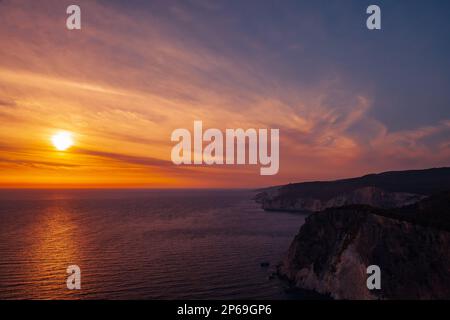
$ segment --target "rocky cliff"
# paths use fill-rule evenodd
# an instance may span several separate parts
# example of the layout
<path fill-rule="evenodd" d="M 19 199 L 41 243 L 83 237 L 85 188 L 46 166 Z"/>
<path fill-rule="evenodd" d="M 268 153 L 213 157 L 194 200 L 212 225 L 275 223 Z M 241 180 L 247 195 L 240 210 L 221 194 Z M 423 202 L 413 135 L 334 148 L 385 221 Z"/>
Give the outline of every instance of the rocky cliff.
<path fill-rule="evenodd" d="M 255 200 L 260 203 L 265 210 L 296 211 L 321 211 L 329 208 L 355 204 L 364 204 L 381 208 L 396 208 L 411 205 L 434 193 L 444 190 L 450 190 L 450 168 L 436 168 L 434 169 L 388 172 L 377 174 L 372 174 L 356 178 L 321 182 L 309 182 L 292 184 L 264 189 L 256 195 Z"/>
<path fill-rule="evenodd" d="M 344 208 L 335 208 L 310 215 L 293 241 L 286 257 L 279 267 L 279 274 L 289 280 L 295 287 L 313 290 L 320 293 L 328 294 L 337 299 L 450 299 L 450 231 L 425 226 L 413 218 L 422 215 L 415 212 L 400 211 L 390 216 L 392 212 L 365 206 L 351 206 Z M 378 265 L 381 270 L 381 290 L 368 290 L 366 283 L 367 279 L 366 268 L 370 265 Z M 401 215 L 410 217 L 410 221 L 398 220 Z M 441 210 L 447 217 L 450 213 L 449 208 Z M 424 206 L 430 209 L 426 203 L 418 207 Z M 412 206 L 409 211 L 414 210 Z"/>
<path fill-rule="evenodd" d="M 297 197 L 287 196 L 279 189 L 275 189 L 265 192 L 263 196 L 260 194 L 256 200 L 261 204 L 264 210 L 273 211 L 310 211 L 315 212 L 324 210 L 328 208 L 338 207 L 355 204 L 363 204 L 383 208 L 395 208 L 413 204 L 427 197 L 423 195 L 401 192 L 388 192 L 379 188 L 369 186 L 360 188 L 344 193 L 337 195 L 328 199 L 321 199 L 299 196 Z"/>

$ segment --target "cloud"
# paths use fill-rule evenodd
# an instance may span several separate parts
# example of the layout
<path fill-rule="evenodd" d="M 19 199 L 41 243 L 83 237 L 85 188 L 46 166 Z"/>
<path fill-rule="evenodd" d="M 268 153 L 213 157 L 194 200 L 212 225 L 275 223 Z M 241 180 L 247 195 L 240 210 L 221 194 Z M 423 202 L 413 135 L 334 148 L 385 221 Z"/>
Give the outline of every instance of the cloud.
<path fill-rule="evenodd" d="M 57 1 L 32 2 L 19 0 L 2 2 L 0 40 L 5 44 L 0 51 L 0 100 L 1 138 L 22 150 L 41 150 L 35 154 L 5 148 L 4 153 L 10 163 L 47 166 L 59 166 L 47 143 L 53 131 L 61 129 L 73 131 L 76 136 L 76 147 L 63 163 L 74 169 L 69 178 L 76 180 L 81 166 L 93 180 L 98 170 L 104 170 L 105 180 L 113 184 L 118 178 L 131 183 L 139 179 L 165 179 L 174 185 L 193 181 L 208 186 L 215 183 L 241 186 L 319 178 L 323 179 L 410 166 L 430 166 L 448 161 L 449 119 L 414 127 L 407 130 L 394 131 L 375 117 L 376 90 L 364 83 L 357 83 L 333 60 L 324 60 L 329 56 L 305 40 L 316 37 L 325 43 L 327 39 L 326 27 L 311 18 L 302 22 L 310 35 L 279 25 L 269 30 L 263 22 L 240 21 L 237 14 L 230 15 L 217 3 L 198 1 L 192 3 L 150 4 L 141 10 L 113 2 L 81 1 L 83 24 L 81 32 L 69 32 L 64 27 L 65 2 Z M 228 128 L 279 128 L 281 137 L 281 174 L 270 181 L 255 176 L 253 170 L 246 168 L 229 169 L 216 167 L 184 168 L 175 167 L 170 160 L 171 143 L 169 134 L 177 128 L 192 128 L 193 120 L 202 120 L 205 127 Z M 255 37 L 239 30 L 248 24 L 254 28 Z M 34 162 L 31 156 L 37 156 L 41 160 Z"/>
<path fill-rule="evenodd" d="M 0 99 L 0 107 L 8 108 L 12 108 L 16 107 L 16 104 L 14 100 Z"/>
<path fill-rule="evenodd" d="M 97 157 L 105 158 L 112 161 L 123 162 L 140 165 L 141 166 L 153 166 L 161 168 L 164 167 L 168 167 L 173 168 L 173 164 L 171 161 L 167 161 L 149 157 L 143 157 L 128 155 L 109 152 L 102 151 L 88 150 L 77 148 L 72 152 Z"/>
<path fill-rule="evenodd" d="M 36 168 L 42 168 L 40 167 L 49 168 L 73 168 L 80 167 L 80 165 L 71 164 L 54 162 L 41 161 L 29 160 L 24 160 L 10 159 L 0 158 L 0 162 L 2 163 L 6 163 L 13 164 L 20 166 L 24 166 Z"/>

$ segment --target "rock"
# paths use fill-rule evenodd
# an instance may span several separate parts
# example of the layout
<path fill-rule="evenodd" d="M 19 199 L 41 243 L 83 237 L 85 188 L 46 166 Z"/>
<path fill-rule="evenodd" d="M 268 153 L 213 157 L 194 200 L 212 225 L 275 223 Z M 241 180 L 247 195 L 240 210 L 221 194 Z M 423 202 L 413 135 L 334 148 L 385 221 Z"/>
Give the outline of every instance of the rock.
<path fill-rule="evenodd" d="M 295 289 L 310 290 L 339 299 L 450 299 L 450 168 L 437 168 L 435 169 L 389 172 L 367 175 L 363 177 L 325 182 L 313 182 L 292 184 L 264 189 L 254 198 L 265 210 L 298 211 L 315 212 L 309 216 L 290 246 L 287 256 L 278 267 L 278 274 L 288 280 Z M 369 290 L 366 284 L 368 276 L 366 268 L 371 265 L 378 265 L 381 270 L 381 290 Z"/>
<path fill-rule="evenodd" d="M 281 210 L 282 211 L 308 211 L 315 212 L 322 211 L 328 208 L 338 207 L 355 204 L 363 204 L 383 208 L 394 208 L 403 206 L 413 204 L 425 198 L 427 196 L 401 192 L 387 192 L 381 189 L 374 187 L 364 187 L 362 188 L 356 189 L 348 193 L 341 194 L 326 200 L 298 197 L 300 198 L 286 198 L 282 196 L 277 196 L 273 197 L 267 196 L 261 201 L 263 209 L 271 211 Z"/>
<path fill-rule="evenodd" d="M 327 294 L 336 299 L 450 299 L 450 232 L 436 228 L 426 227 L 417 223 L 398 220 L 398 216 L 390 217 L 390 212 L 366 206 L 350 206 L 352 207 L 330 209 L 310 215 L 291 244 L 287 256 L 278 268 L 279 275 L 287 279 L 297 288 L 312 290 L 322 294 Z M 367 267 L 374 264 L 381 268 L 381 290 L 367 290 L 366 281 L 368 276 L 366 272 Z M 442 210 L 446 214 L 450 214 L 450 210 Z"/>
<path fill-rule="evenodd" d="M 389 172 L 367 175 L 363 177 L 323 182 L 309 182 L 292 184 L 264 189 L 256 195 L 255 200 L 262 205 L 263 209 L 275 211 L 304 211 L 315 212 L 324 210 L 328 208 L 344 206 L 355 204 L 364 204 L 381 208 L 396 208 L 414 204 L 428 196 L 437 192 L 450 190 L 450 168 L 437 168 L 433 169 Z"/>

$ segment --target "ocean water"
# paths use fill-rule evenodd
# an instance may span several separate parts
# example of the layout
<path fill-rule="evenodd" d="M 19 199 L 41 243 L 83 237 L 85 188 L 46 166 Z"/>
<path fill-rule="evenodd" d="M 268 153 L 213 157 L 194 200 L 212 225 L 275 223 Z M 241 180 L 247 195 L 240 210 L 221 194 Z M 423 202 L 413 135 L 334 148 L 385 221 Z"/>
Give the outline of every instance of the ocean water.
<path fill-rule="evenodd" d="M 290 243 L 304 221 L 306 215 L 280 212 L 264 212 L 252 199 L 254 192 L 239 190 L 29 190 L 24 191 L 0 190 L 0 299 L 280 299 L 299 298 L 286 293 L 285 284 L 269 276 L 288 249 Z M 70 290 L 66 289 L 67 267 L 75 264 L 81 268 L 81 290 Z M 269 268 L 262 268 L 260 263 L 270 262 Z"/>

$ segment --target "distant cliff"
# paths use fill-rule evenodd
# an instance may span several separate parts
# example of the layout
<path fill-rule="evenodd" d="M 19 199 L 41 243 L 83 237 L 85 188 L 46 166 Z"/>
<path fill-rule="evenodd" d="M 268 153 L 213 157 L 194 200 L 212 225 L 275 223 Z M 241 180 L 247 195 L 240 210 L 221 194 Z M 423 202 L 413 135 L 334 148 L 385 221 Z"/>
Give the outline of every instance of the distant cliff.
<path fill-rule="evenodd" d="M 313 290 L 324 294 L 328 294 L 337 299 L 450 299 L 450 193 L 442 193 L 406 207 L 390 210 L 384 210 L 366 206 L 351 206 L 340 208 L 334 208 L 310 215 L 291 244 L 287 256 L 278 268 L 279 274 L 289 280 L 295 287 Z M 366 284 L 367 277 L 366 268 L 373 263 L 381 268 L 381 290 L 368 290 Z"/>
<path fill-rule="evenodd" d="M 378 174 L 372 174 L 357 178 L 320 182 L 312 182 L 298 183 L 264 189 L 256 195 L 255 199 L 265 210 L 296 211 L 320 211 L 330 208 L 356 204 L 364 204 L 381 208 L 396 208 L 414 204 L 423 199 L 427 196 L 445 190 L 450 190 L 450 168 L 434 168 L 434 169 L 387 172 Z"/>

